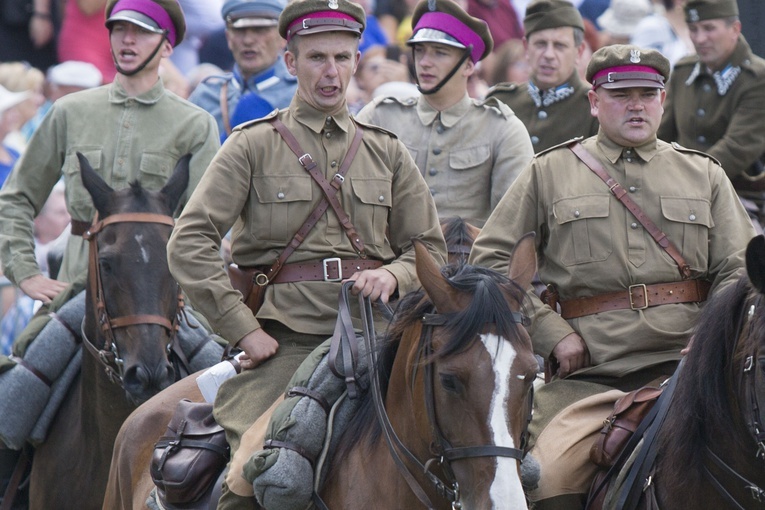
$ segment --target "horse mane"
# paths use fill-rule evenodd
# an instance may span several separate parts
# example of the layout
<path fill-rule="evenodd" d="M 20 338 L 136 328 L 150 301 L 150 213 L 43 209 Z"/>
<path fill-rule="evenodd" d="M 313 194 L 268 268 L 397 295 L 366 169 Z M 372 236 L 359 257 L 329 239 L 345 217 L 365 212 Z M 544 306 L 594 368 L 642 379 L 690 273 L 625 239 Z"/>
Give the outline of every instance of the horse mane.
<path fill-rule="evenodd" d="M 516 347 L 521 342 L 512 313 L 502 289 L 509 292 L 516 301 L 525 302 L 525 291 L 507 277 L 487 268 L 462 264 L 444 266 L 441 271 L 451 286 L 461 292 L 473 294 L 473 298 L 468 306 L 462 311 L 444 316 L 448 319 L 443 326 L 449 339 L 429 358 L 421 358 L 423 363 L 431 363 L 440 358 L 447 357 L 470 347 L 489 322 L 494 325 L 496 334 L 507 339 Z M 425 314 L 435 313 L 435 308 L 423 289 L 406 295 L 400 300 L 388 329 L 382 339 L 378 340 L 378 364 L 376 368 L 379 375 L 382 397 L 386 395 L 394 362 L 403 335 L 420 322 Z M 338 459 L 346 457 L 355 445 L 372 446 L 382 433 L 375 411 L 371 392 L 366 392 L 359 410 L 350 421 L 335 454 Z"/>
<path fill-rule="evenodd" d="M 740 366 L 741 358 L 735 352 L 748 352 L 747 345 L 737 345 L 740 335 L 739 329 L 751 289 L 747 276 L 743 276 L 735 283 L 715 294 L 706 304 L 695 327 L 693 345 L 688 354 L 660 435 L 659 452 L 659 469 L 666 485 L 681 494 L 703 482 L 703 469 L 706 446 L 720 441 L 721 434 L 741 444 L 733 446 L 745 448 L 738 435 L 732 432 L 739 428 L 735 418 L 740 415 L 734 392 L 737 382 L 730 377 L 735 373 L 733 366 Z M 741 341 L 748 345 L 753 340 L 750 336 Z"/>
<path fill-rule="evenodd" d="M 461 217 L 456 216 L 442 219 L 440 223 L 443 235 L 446 242 L 447 250 L 449 255 L 464 263 L 467 259 L 475 238 L 481 230 L 467 222 Z"/>

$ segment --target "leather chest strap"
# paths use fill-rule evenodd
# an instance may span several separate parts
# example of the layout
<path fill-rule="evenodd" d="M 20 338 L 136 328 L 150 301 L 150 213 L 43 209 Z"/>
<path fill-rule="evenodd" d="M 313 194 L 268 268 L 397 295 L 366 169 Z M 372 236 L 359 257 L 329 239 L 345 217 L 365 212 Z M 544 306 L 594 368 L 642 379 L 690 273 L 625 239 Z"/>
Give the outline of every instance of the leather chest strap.
<path fill-rule="evenodd" d="M 560 302 L 561 316 L 565 319 L 571 319 L 608 311 L 627 309 L 640 310 L 650 307 L 666 304 L 680 303 L 701 302 L 706 300 L 711 285 L 707 280 L 695 280 L 647 285 L 639 284 L 630 286 L 627 290 L 590 297 L 579 298 Z"/>
<path fill-rule="evenodd" d="M 626 190 L 612 177 L 606 171 L 599 161 L 578 142 L 574 142 L 567 146 L 580 160 L 608 186 L 610 192 L 624 205 L 643 226 L 656 242 L 677 264 L 682 277 L 685 281 L 691 277 L 691 269 L 677 248 L 667 236 L 643 211 L 628 195 Z"/>

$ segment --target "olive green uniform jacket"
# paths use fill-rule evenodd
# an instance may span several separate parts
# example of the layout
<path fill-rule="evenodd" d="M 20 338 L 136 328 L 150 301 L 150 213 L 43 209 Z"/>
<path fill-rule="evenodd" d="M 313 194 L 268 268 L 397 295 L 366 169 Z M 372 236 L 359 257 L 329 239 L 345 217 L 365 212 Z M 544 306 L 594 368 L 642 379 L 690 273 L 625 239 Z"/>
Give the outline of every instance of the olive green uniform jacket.
<path fill-rule="evenodd" d="M 682 281 L 678 267 L 620 202 L 610 193 L 606 185 L 564 145 L 536 156 L 529 167 L 521 174 L 490 217 L 472 249 L 470 262 L 500 270 L 505 267 L 514 244 L 527 232 L 536 232 L 540 279 L 557 287 L 562 300 L 627 290 L 631 285 Z M 694 277 L 711 281 L 712 291 L 742 274 L 744 248 L 755 232 L 730 183 L 720 166 L 708 156 L 655 140 L 636 148 L 624 148 L 611 141 L 602 133 L 583 141 L 583 146 L 601 162 L 606 170 L 669 238 L 675 243 L 694 273 Z M 581 378 L 622 377 L 644 368 L 679 360 L 701 306 L 695 303 L 673 304 L 638 310 L 615 310 L 566 321 L 531 293 L 533 308 L 532 339 L 536 352 L 547 359 L 558 342 L 573 331 L 581 335 L 590 352 L 592 366 L 577 372 Z"/>
<path fill-rule="evenodd" d="M 393 98 L 379 98 L 366 106 L 356 117 L 361 121 L 377 125 L 396 133 L 410 152 L 429 187 L 435 201 L 439 216 L 443 218 L 458 216 L 475 225 L 482 226 L 509 186 L 530 161 L 533 153 L 528 134 L 522 122 L 503 104 L 496 100 L 478 101 L 465 95 L 457 104 L 441 112 L 433 108 L 421 97 L 401 101 Z"/>
<path fill-rule="evenodd" d="M 216 332 L 233 343 L 261 326 L 260 321 L 268 319 L 276 321 L 299 333 L 330 336 L 334 330 L 340 282 L 306 282 L 273 284 L 266 289 L 265 301 L 256 318 L 231 286 L 218 253 L 221 239 L 232 226 L 232 259 L 240 266 L 271 265 L 322 198 L 323 193 L 269 122 L 260 119 L 236 128 L 213 161 L 179 219 L 169 242 L 169 259 L 171 271 L 188 295 L 193 305 L 207 317 Z M 395 136 L 378 128 L 366 127 L 360 147 L 340 190 L 342 204 L 361 237 L 370 258 L 381 260 L 398 281 L 399 292 L 403 294 L 420 287 L 415 272 L 412 238 L 422 239 L 440 263 L 444 262 L 446 248 L 429 191 L 405 147 Z M 337 115 L 329 116 L 316 110 L 296 95 L 288 109 L 272 113 L 282 121 L 322 170 L 329 181 L 335 174 L 347 152 L 356 129 L 345 105 Z M 286 263 L 297 263 L 334 257 L 353 259 L 358 257 L 333 211 L 329 208 Z"/>
<path fill-rule="evenodd" d="M 713 76 L 698 60 L 697 56 L 687 57 L 677 62 L 667 87 L 667 99 L 664 106 L 665 113 L 657 136 L 668 142 L 675 141 L 686 147 L 704 151 L 718 160 L 729 177 L 735 177 L 750 167 L 765 151 L 765 60 L 753 54 L 745 39 L 741 36 L 730 60 L 729 78 L 735 78 L 722 95 Z"/>
<path fill-rule="evenodd" d="M 82 183 L 76 151 L 83 153 L 97 173 L 114 189 L 124 188 L 135 180 L 148 189 L 158 190 L 167 182 L 178 159 L 191 152 L 189 190 L 193 190 L 219 147 L 219 137 L 214 119 L 206 112 L 166 90 L 160 80 L 147 92 L 131 99 L 117 81 L 105 86 L 68 95 L 56 101 L 33 136 L 24 155 L 17 164 L 0 194 L 0 253 L 4 273 L 14 284 L 40 273 L 34 252 L 33 219 L 40 211 L 57 181 L 64 175 L 67 208 L 73 220 L 90 222 L 94 217 L 95 211 L 90 196 Z M 58 279 L 65 282 L 81 281 L 87 269 L 87 244 L 81 237 L 72 236 L 68 241 Z"/>
<path fill-rule="evenodd" d="M 550 104 L 537 106 L 529 91 L 528 83 L 520 84 L 503 83 L 492 87 L 487 94 L 489 98 L 493 97 L 508 105 L 525 125 L 529 133 L 535 153 L 540 152 L 578 136 L 589 137 L 598 133 L 598 120 L 591 115 L 588 95 L 589 87 L 575 71 L 561 90 L 565 91 L 570 87 L 570 94 Z"/>

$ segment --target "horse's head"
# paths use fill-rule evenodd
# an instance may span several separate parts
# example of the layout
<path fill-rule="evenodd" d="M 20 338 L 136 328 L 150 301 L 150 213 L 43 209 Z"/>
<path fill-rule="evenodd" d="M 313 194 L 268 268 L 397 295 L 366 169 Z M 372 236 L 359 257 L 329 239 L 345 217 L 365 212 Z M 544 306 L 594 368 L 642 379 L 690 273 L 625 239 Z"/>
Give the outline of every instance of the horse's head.
<path fill-rule="evenodd" d="M 745 356 L 744 363 L 745 378 L 744 385 L 750 384 L 748 400 L 741 404 L 744 409 L 744 418 L 749 421 L 748 425 L 758 444 L 758 455 L 765 459 L 765 312 L 765 266 L 765 237 L 760 235 L 755 237 L 749 242 L 746 252 L 746 262 L 747 274 L 756 295 L 753 302 L 748 311 L 750 323 L 748 329 L 748 346 L 743 354 Z M 747 376 L 753 376 L 753 383 L 747 383 Z"/>
<path fill-rule="evenodd" d="M 531 387 L 539 369 L 526 328 L 528 319 L 521 313 L 526 291 L 537 269 L 533 237 L 529 235 L 521 240 L 512 257 L 508 270 L 509 279 L 490 270 L 471 266 L 459 266 L 446 278 L 422 244 L 415 243 L 417 274 L 434 309 L 424 315 L 421 335 L 407 385 L 422 386 L 422 392 L 415 390 L 414 395 L 424 395 L 427 412 L 419 413 L 417 427 L 422 435 L 434 444 L 430 453 L 446 458 L 440 468 L 446 479 L 459 484 L 463 506 L 467 508 L 525 508 L 525 499 L 520 478 L 520 468 L 531 407 Z"/>
<path fill-rule="evenodd" d="M 85 157 L 78 153 L 83 184 L 90 194 L 99 217 L 87 235 L 91 243 L 87 306 L 84 330 L 99 361 L 104 364 L 113 379 L 120 380 L 128 398 L 138 404 L 171 384 L 176 375 L 167 355 L 170 343 L 174 336 L 179 310 L 179 290 L 168 269 L 166 247 L 173 224 L 172 215 L 188 185 L 189 175 L 189 156 L 180 159 L 171 177 L 160 191 L 148 191 L 135 181 L 127 188 L 114 191 L 93 169 Z"/>

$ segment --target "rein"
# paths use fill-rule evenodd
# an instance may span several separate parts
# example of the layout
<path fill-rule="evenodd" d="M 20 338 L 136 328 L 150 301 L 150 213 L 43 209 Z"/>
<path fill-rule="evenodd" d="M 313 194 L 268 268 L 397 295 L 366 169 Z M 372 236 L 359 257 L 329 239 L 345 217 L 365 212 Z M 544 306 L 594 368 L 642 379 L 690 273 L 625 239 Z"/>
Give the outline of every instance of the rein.
<path fill-rule="evenodd" d="M 173 218 L 167 215 L 151 213 L 121 213 L 112 215 L 94 223 L 83 236 L 89 243 L 89 288 L 101 333 L 105 336 L 104 348 L 99 349 L 86 334 L 83 321 L 82 332 L 83 343 L 91 355 L 103 366 L 110 381 L 122 386 L 124 371 L 124 361 L 120 356 L 114 333 L 114 329 L 146 324 L 158 325 L 166 329 L 171 337 L 168 349 L 178 353 L 182 352 L 176 342 L 180 317 L 185 313 L 184 302 L 180 287 L 178 287 L 178 309 L 172 320 L 160 315 L 145 314 L 110 317 L 106 305 L 98 256 L 97 235 L 107 226 L 119 223 L 150 223 L 174 226 Z"/>
<path fill-rule="evenodd" d="M 488 445 L 454 448 L 444 436 L 438 424 L 436 417 L 434 393 L 434 378 L 432 363 L 425 363 L 425 397 L 432 437 L 431 449 L 434 456 L 423 464 L 403 443 L 394 430 L 384 404 L 378 368 L 378 354 L 370 300 L 359 295 L 359 302 L 362 312 L 363 335 L 367 350 L 370 356 L 371 376 L 371 390 L 375 411 L 390 452 L 398 470 L 412 491 L 426 508 L 435 508 L 425 490 L 404 461 L 407 460 L 423 473 L 439 495 L 451 503 L 453 509 L 462 508 L 460 488 L 450 464 L 458 460 L 482 457 L 510 457 L 520 462 L 524 458 L 528 432 L 524 430 L 521 442 L 522 448 L 507 447 Z M 432 356 L 432 336 L 434 328 L 447 324 L 448 316 L 444 314 L 430 313 L 423 317 L 423 331 L 420 338 L 420 346 L 427 357 Z M 525 324 L 528 319 L 518 312 L 513 312 L 512 319 L 514 323 Z M 445 476 L 445 481 L 432 472 L 431 467 L 435 464 L 440 465 Z M 342 293 L 347 294 L 354 282 L 343 283 Z M 531 404 L 530 402 L 528 423 L 531 415 Z"/>

